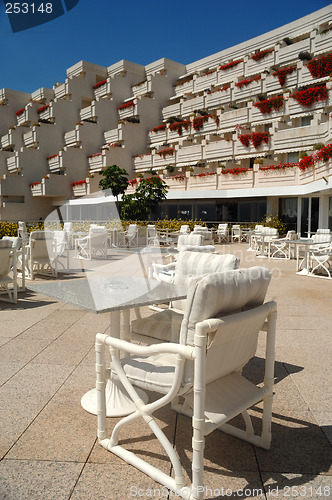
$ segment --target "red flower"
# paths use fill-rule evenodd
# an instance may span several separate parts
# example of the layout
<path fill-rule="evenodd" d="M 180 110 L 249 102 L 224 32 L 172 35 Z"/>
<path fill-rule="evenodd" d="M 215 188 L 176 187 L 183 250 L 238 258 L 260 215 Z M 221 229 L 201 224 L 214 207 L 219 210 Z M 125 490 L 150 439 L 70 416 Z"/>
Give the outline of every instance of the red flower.
<path fill-rule="evenodd" d="M 119 110 L 125 109 L 127 108 L 134 107 L 135 105 L 134 101 L 130 101 L 130 102 L 125 103 L 119 106 L 118 109 Z"/>
<path fill-rule="evenodd" d="M 228 174 L 235 175 L 239 175 L 239 174 L 247 172 L 249 169 L 250 168 L 239 167 L 235 167 L 231 169 L 224 169 L 220 172 L 225 175 Z"/>
<path fill-rule="evenodd" d="M 262 59 L 268 55 L 269 53 L 273 52 L 273 49 L 267 49 L 262 51 L 261 51 L 251 56 L 251 59 L 255 60 L 256 62 Z"/>
<path fill-rule="evenodd" d="M 291 168 L 296 166 L 298 164 L 296 163 L 281 163 L 277 165 L 261 166 L 259 168 L 260 171 L 275 170 L 283 170 L 287 168 Z"/>
<path fill-rule="evenodd" d="M 247 134 L 245 135 L 241 135 L 240 134 L 239 139 L 243 146 L 248 147 L 249 147 L 251 139 L 251 134 Z"/>
<path fill-rule="evenodd" d="M 313 78 L 321 78 L 327 76 L 329 76 L 332 72 L 332 53 L 329 54 L 315 59 L 313 59 L 308 62 L 307 66 Z"/>
<path fill-rule="evenodd" d="M 240 135 L 239 138 L 240 142 L 246 147 L 249 147 L 251 141 L 256 150 L 264 142 L 267 144 L 269 142 L 270 134 L 267 132 L 256 132 L 258 133 L 253 132 L 252 134 Z"/>
<path fill-rule="evenodd" d="M 82 180 L 80 181 L 75 181 L 71 183 L 71 185 L 72 187 L 86 184 L 86 180 Z"/>
<path fill-rule="evenodd" d="M 220 66 L 219 69 L 220 70 L 226 70 L 236 66 L 240 63 L 243 62 L 243 59 L 239 60 L 236 60 L 224 65 Z"/>
<path fill-rule="evenodd" d="M 258 108 L 262 114 L 269 114 L 274 108 L 274 110 L 278 110 L 282 108 L 284 101 L 283 96 L 279 96 L 263 100 L 258 102 L 253 105 Z"/>
<path fill-rule="evenodd" d="M 174 153 L 174 149 L 172 148 L 167 148 L 162 150 L 158 152 L 156 153 L 164 158 L 168 155 L 173 155 Z"/>
<path fill-rule="evenodd" d="M 166 124 L 162 124 L 158 126 L 153 128 L 152 131 L 153 132 L 158 133 L 156 132 L 162 131 L 166 129 Z"/>
<path fill-rule="evenodd" d="M 96 157 L 102 155 L 101 151 L 100 153 L 93 154 L 88 156 L 88 158 L 91 158 Z"/>
<path fill-rule="evenodd" d="M 189 130 L 187 129 L 189 128 L 191 123 L 190 120 L 183 120 L 185 121 L 170 123 L 169 128 L 172 131 L 177 131 L 178 135 L 182 136 L 182 128 L 185 128 L 185 130 Z"/>
<path fill-rule="evenodd" d="M 58 154 L 53 154 L 55 155 L 52 155 L 47 158 L 48 160 L 59 156 Z"/>
<path fill-rule="evenodd" d="M 19 109 L 16 113 L 16 116 L 20 116 L 25 110 L 25 108 L 23 108 Z"/>
<path fill-rule="evenodd" d="M 316 154 L 317 161 L 327 162 L 332 156 L 332 144 L 328 144 L 319 150 Z"/>
<path fill-rule="evenodd" d="M 305 157 L 300 159 L 298 163 L 298 166 L 301 171 L 304 171 L 308 169 L 309 168 L 314 166 L 314 158 L 311 156 L 307 156 Z"/>
<path fill-rule="evenodd" d="M 273 74 L 273 76 L 277 76 L 279 81 L 280 86 L 284 86 L 286 82 L 287 75 L 293 73 L 297 68 L 297 66 L 293 66 L 289 67 L 283 68 L 276 70 Z"/>
<path fill-rule="evenodd" d="M 106 83 L 107 83 L 107 80 L 104 80 L 98 83 L 93 86 L 93 89 L 96 89 L 100 87 Z"/>
<path fill-rule="evenodd" d="M 50 107 L 49 106 L 49 105 L 45 105 L 41 107 L 37 110 L 38 115 L 39 114 L 41 113 Z"/>
<path fill-rule="evenodd" d="M 240 81 L 236 83 L 236 86 L 240 88 L 240 90 L 243 86 L 247 86 L 254 81 L 259 81 L 261 78 L 261 76 L 257 76 L 252 78 L 251 78 Z"/>
<path fill-rule="evenodd" d="M 41 182 L 34 182 L 32 183 L 31 183 L 29 187 L 30 187 L 30 188 L 41 184 Z"/>
<path fill-rule="evenodd" d="M 328 99 L 328 91 L 326 85 L 320 86 L 311 88 L 298 91 L 289 96 L 294 99 L 301 105 L 307 107 L 311 107 L 314 102 L 324 101 L 324 100 Z"/>

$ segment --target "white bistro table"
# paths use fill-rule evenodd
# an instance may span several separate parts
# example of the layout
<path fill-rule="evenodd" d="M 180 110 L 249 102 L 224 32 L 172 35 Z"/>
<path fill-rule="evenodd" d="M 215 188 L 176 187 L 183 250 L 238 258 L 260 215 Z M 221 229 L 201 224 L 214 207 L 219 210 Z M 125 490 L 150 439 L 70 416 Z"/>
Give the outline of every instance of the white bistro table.
<path fill-rule="evenodd" d="M 34 283 L 27 287 L 33 291 L 97 314 L 101 313 L 110 312 L 110 335 L 116 338 L 120 338 L 120 315 L 122 312 L 123 320 L 124 337 L 127 341 L 130 337 L 130 310 L 148 305 L 162 303 L 186 298 L 187 291 L 184 287 L 141 277 L 129 276 L 113 276 L 109 277 L 99 276 L 100 277 L 69 279 L 54 282 Z M 106 389 L 107 411 L 107 416 L 117 417 L 132 413 L 135 409 L 132 401 L 118 380 L 110 379 Z M 97 394 L 95 388 L 86 393 L 82 398 L 81 403 L 84 409 L 93 414 L 97 414 Z M 147 397 L 144 391 L 138 390 L 143 400 L 147 401 Z"/>

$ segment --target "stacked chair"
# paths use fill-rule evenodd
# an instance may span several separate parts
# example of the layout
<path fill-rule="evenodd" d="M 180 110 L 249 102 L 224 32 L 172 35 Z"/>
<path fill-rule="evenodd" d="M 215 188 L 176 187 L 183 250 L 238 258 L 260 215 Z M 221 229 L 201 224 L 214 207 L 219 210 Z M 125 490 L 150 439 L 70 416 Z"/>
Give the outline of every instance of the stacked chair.
<path fill-rule="evenodd" d="M 17 302 L 17 293 L 18 289 L 17 280 L 16 254 L 16 250 L 12 245 L 12 241 L 9 239 L 2 239 L 0 242 L 0 300 L 3 301 L 15 303 Z"/>

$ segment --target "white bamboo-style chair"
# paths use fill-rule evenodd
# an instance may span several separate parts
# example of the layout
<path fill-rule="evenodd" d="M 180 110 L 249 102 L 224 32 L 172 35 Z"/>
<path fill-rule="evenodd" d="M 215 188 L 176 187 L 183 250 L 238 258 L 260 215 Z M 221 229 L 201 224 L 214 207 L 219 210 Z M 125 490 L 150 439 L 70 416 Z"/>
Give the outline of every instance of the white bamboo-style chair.
<path fill-rule="evenodd" d="M 129 225 L 126 231 L 120 231 L 118 234 L 118 246 L 130 247 L 133 246 L 138 246 L 138 228 L 137 224 L 129 224 Z"/>
<path fill-rule="evenodd" d="M 147 224 L 146 235 L 146 245 L 149 246 L 159 246 L 159 240 L 156 227 L 155 225 L 149 224 L 148 226 Z"/>
<path fill-rule="evenodd" d="M 280 258 L 291 259 L 291 241 L 297 239 L 297 233 L 293 230 L 287 231 L 286 238 L 273 239 L 270 244 L 270 256 L 273 258 L 277 258 L 282 259 Z"/>
<path fill-rule="evenodd" d="M 84 237 L 75 240 L 75 254 L 76 258 L 80 258 L 88 260 L 95 258 L 100 258 L 107 259 L 107 242 L 108 236 L 107 231 L 105 226 L 100 226 L 94 225 L 90 226 L 88 235 Z"/>
<path fill-rule="evenodd" d="M 308 250 L 309 254 L 309 268 L 310 266 L 310 254 L 317 254 L 321 253 L 321 255 L 328 252 L 329 247 L 331 246 L 332 240 L 332 233 L 322 233 L 320 234 L 314 234 L 311 238 L 313 245 L 310 245 Z M 297 262 L 297 269 L 300 270 L 307 264 L 306 260 L 307 256 L 307 252 L 299 245 L 297 248 L 297 256 L 296 254 Z M 324 260 L 324 258 L 321 259 Z"/>
<path fill-rule="evenodd" d="M 237 269 L 239 265 L 239 259 L 233 255 L 229 254 L 212 254 L 201 252 L 185 251 L 180 253 L 174 267 L 174 274 L 170 280 L 164 280 L 176 284 L 181 284 L 188 288 L 193 278 L 209 273 L 214 273 Z M 141 318 L 138 310 L 136 310 L 137 319 L 131 321 L 131 327 L 132 337 L 137 339 L 137 334 L 141 338 L 157 339 L 164 341 L 178 341 L 180 329 L 186 302 L 185 300 L 172 301 L 171 306 L 147 317 Z"/>
<path fill-rule="evenodd" d="M 273 241 L 279 238 L 278 230 L 276 228 L 270 227 L 263 227 L 263 228 L 260 234 L 256 239 L 256 252 L 260 254 L 264 254 L 265 255 L 270 256 L 270 251 L 271 245 Z"/>
<path fill-rule="evenodd" d="M 228 242 L 229 234 L 228 224 L 226 223 L 219 223 L 216 232 L 216 237 L 217 241 L 219 244 L 224 242 L 226 243 Z"/>
<path fill-rule="evenodd" d="M 17 303 L 17 293 L 18 289 L 17 280 L 16 253 L 16 249 L 12 247 L 12 241 L 8 239 L 2 239 L 0 242 L 0 300 L 13 303 Z"/>
<path fill-rule="evenodd" d="M 332 278 L 332 244 L 323 248 L 319 250 L 311 249 L 309 252 L 309 275 L 313 276 L 318 274 L 319 275 L 323 274 L 327 276 L 328 278 Z"/>
<path fill-rule="evenodd" d="M 26 248 L 25 262 L 26 266 L 26 278 L 33 280 L 37 274 L 45 275 L 57 277 L 56 258 L 54 254 L 54 231 L 37 230 L 30 233 L 29 238 L 29 242 Z"/>
<path fill-rule="evenodd" d="M 235 223 L 232 227 L 231 232 L 231 241 L 232 243 L 235 241 L 240 242 L 241 240 L 241 229 L 240 225 L 236 224 Z"/>
<path fill-rule="evenodd" d="M 97 406 L 99 443 L 106 449 L 126 461 L 183 498 L 194 500 L 202 500 L 204 491 L 203 475 L 204 467 L 204 444 L 205 436 L 218 429 L 266 449 L 270 448 L 274 373 L 275 329 L 276 321 L 276 302 L 263 303 L 271 276 L 267 269 L 256 267 L 207 275 L 194 280 L 189 289 L 186 308 L 181 327 L 180 342 L 156 344 L 148 347 L 140 346 L 102 334 L 97 334 L 96 341 Z M 192 424 L 192 440 L 187 446 L 193 449 L 192 468 L 192 485 L 186 485 L 181 463 L 175 450 L 155 420 L 153 413 L 181 395 L 186 403 L 177 410 L 192 416 L 187 425 Z M 126 449 L 119 442 L 120 438 L 127 440 L 126 427 L 138 419 L 146 423 L 164 448 L 171 462 L 174 477 L 170 476 Z M 136 411 L 120 420 L 115 426 L 109 439 L 107 435 L 105 389 L 110 373 L 108 366 L 108 352 L 110 353 L 112 370 L 128 392 L 136 407 Z M 258 336 L 261 331 L 265 332 L 266 349 L 265 358 L 265 375 L 260 386 L 255 385 L 241 374 L 243 368 L 256 353 Z M 263 400 L 262 429 L 260 436 L 255 434 L 248 409 Z M 146 405 L 137 393 L 135 386 L 161 394 L 161 398 Z M 244 430 L 227 423 L 238 414 L 242 414 L 245 424 Z M 120 359 L 120 351 L 131 355 Z"/>
<path fill-rule="evenodd" d="M 330 234 L 331 232 L 332 231 L 328 228 L 318 228 L 317 230 L 317 234 Z"/>

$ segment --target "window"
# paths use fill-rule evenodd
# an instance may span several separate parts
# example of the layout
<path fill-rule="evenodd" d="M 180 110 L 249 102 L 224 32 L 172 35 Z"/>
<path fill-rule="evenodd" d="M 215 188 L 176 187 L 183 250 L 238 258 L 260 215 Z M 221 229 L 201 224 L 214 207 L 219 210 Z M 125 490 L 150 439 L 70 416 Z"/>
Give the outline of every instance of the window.
<path fill-rule="evenodd" d="M 297 163 L 299 160 L 299 152 L 288 152 L 287 155 L 287 162 L 290 163 Z"/>
<path fill-rule="evenodd" d="M 311 114 L 310 116 L 306 116 L 301 118 L 301 126 L 310 126 L 311 122 L 311 121 L 313 117 Z"/>

